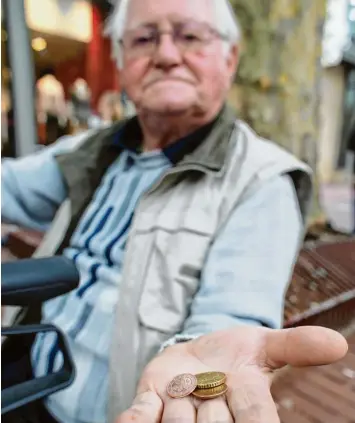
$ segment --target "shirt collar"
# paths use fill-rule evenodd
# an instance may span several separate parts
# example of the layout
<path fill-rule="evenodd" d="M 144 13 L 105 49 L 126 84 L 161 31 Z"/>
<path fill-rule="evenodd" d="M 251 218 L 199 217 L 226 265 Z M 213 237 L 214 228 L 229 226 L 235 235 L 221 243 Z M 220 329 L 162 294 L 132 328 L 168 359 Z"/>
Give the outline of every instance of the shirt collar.
<path fill-rule="evenodd" d="M 185 156 L 195 150 L 200 145 L 213 129 L 216 123 L 223 112 L 224 107 L 215 118 L 209 123 L 199 128 L 188 135 L 180 139 L 163 149 L 163 152 L 170 162 L 174 165 L 181 161 Z M 137 117 L 134 117 L 127 122 L 122 128 L 120 128 L 114 140 L 114 146 L 132 151 L 136 154 L 140 152 L 142 137 L 142 131 Z"/>

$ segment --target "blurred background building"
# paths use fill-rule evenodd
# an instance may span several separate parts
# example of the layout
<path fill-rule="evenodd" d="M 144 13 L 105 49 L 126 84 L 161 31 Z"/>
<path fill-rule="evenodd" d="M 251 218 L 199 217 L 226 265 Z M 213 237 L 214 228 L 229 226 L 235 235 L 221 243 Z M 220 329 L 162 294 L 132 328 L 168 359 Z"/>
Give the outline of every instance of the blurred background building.
<path fill-rule="evenodd" d="M 328 0 L 327 16 L 324 27 L 322 64 L 323 68 L 322 79 L 321 124 L 320 131 L 319 154 L 318 170 L 321 178 L 324 182 L 343 180 L 347 174 L 347 169 L 351 167 L 352 157 L 347 154 L 346 135 L 349 127 L 351 114 L 355 109 L 355 0 Z"/>
<path fill-rule="evenodd" d="M 119 77 L 115 64 L 112 60 L 110 40 L 104 37 L 103 32 L 106 19 L 112 8 L 112 1 L 106 0 L 24 0 L 7 0 L 2 3 L 1 52 L 2 122 L 2 151 L 4 155 L 16 156 L 16 127 L 14 123 L 15 93 L 14 87 L 16 79 L 14 72 L 28 78 L 28 72 L 33 71 L 33 104 L 36 114 L 36 135 L 40 144 L 49 144 L 61 135 L 94 126 L 119 118 L 116 111 L 120 110 L 121 98 Z M 11 59 L 11 27 L 10 19 L 15 19 L 18 28 L 24 25 L 15 3 L 22 4 L 28 31 L 28 42 L 30 49 L 30 61 L 27 69 L 16 69 Z M 27 47 L 17 40 L 18 54 Z"/>

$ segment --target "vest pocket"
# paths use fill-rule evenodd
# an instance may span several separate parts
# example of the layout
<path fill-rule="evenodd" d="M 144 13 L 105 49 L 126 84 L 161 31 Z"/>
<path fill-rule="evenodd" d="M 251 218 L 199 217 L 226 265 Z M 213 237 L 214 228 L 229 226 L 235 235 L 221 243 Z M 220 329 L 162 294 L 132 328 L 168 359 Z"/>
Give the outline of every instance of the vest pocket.
<path fill-rule="evenodd" d="M 184 322 L 189 314 L 191 304 L 199 286 L 201 271 L 209 245 L 211 236 L 205 233 L 189 230 L 185 227 L 175 231 L 165 230 L 160 227 L 154 231 L 154 239 L 150 256 L 144 277 L 143 286 L 139 307 L 139 316 L 141 324 L 148 328 L 172 335 L 180 332 L 183 328 Z"/>

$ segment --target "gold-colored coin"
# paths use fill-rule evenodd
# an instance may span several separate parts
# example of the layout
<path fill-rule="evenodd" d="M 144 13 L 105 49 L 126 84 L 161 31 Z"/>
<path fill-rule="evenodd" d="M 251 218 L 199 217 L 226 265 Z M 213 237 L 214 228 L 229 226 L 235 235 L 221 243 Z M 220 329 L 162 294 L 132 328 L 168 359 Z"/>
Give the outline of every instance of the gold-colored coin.
<path fill-rule="evenodd" d="M 204 399 L 204 400 L 216 398 L 220 396 L 221 396 L 227 392 L 228 388 L 226 384 L 222 384 L 222 385 L 216 387 L 205 389 L 196 389 L 196 390 L 192 392 L 192 395 L 200 399 Z"/>
<path fill-rule="evenodd" d="M 196 375 L 197 383 L 197 388 L 199 388 L 203 389 L 216 387 L 221 385 L 225 383 L 226 379 L 226 377 L 225 373 L 221 372 L 204 372 L 206 373 L 201 373 Z"/>

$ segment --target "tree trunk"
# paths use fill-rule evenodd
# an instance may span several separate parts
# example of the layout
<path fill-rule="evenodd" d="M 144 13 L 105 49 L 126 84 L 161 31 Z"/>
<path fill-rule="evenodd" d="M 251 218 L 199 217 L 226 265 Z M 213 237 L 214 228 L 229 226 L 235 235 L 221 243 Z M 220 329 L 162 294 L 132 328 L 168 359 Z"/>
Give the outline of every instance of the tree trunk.
<path fill-rule="evenodd" d="M 230 94 L 230 102 L 235 105 L 241 118 L 248 122 L 259 135 L 277 142 L 311 165 L 316 171 L 317 155 L 317 144 L 319 137 L 319 109 L 321 69 L 320 61 L 322 40 L 322 32 L 326 9 L 326 0 L 231 0 L 243 32 L 243 39 L 241 49 L 241 60 L 235 84 Z M 320 209 L 316 194 L 312 216 L 319 214 Z"/>

